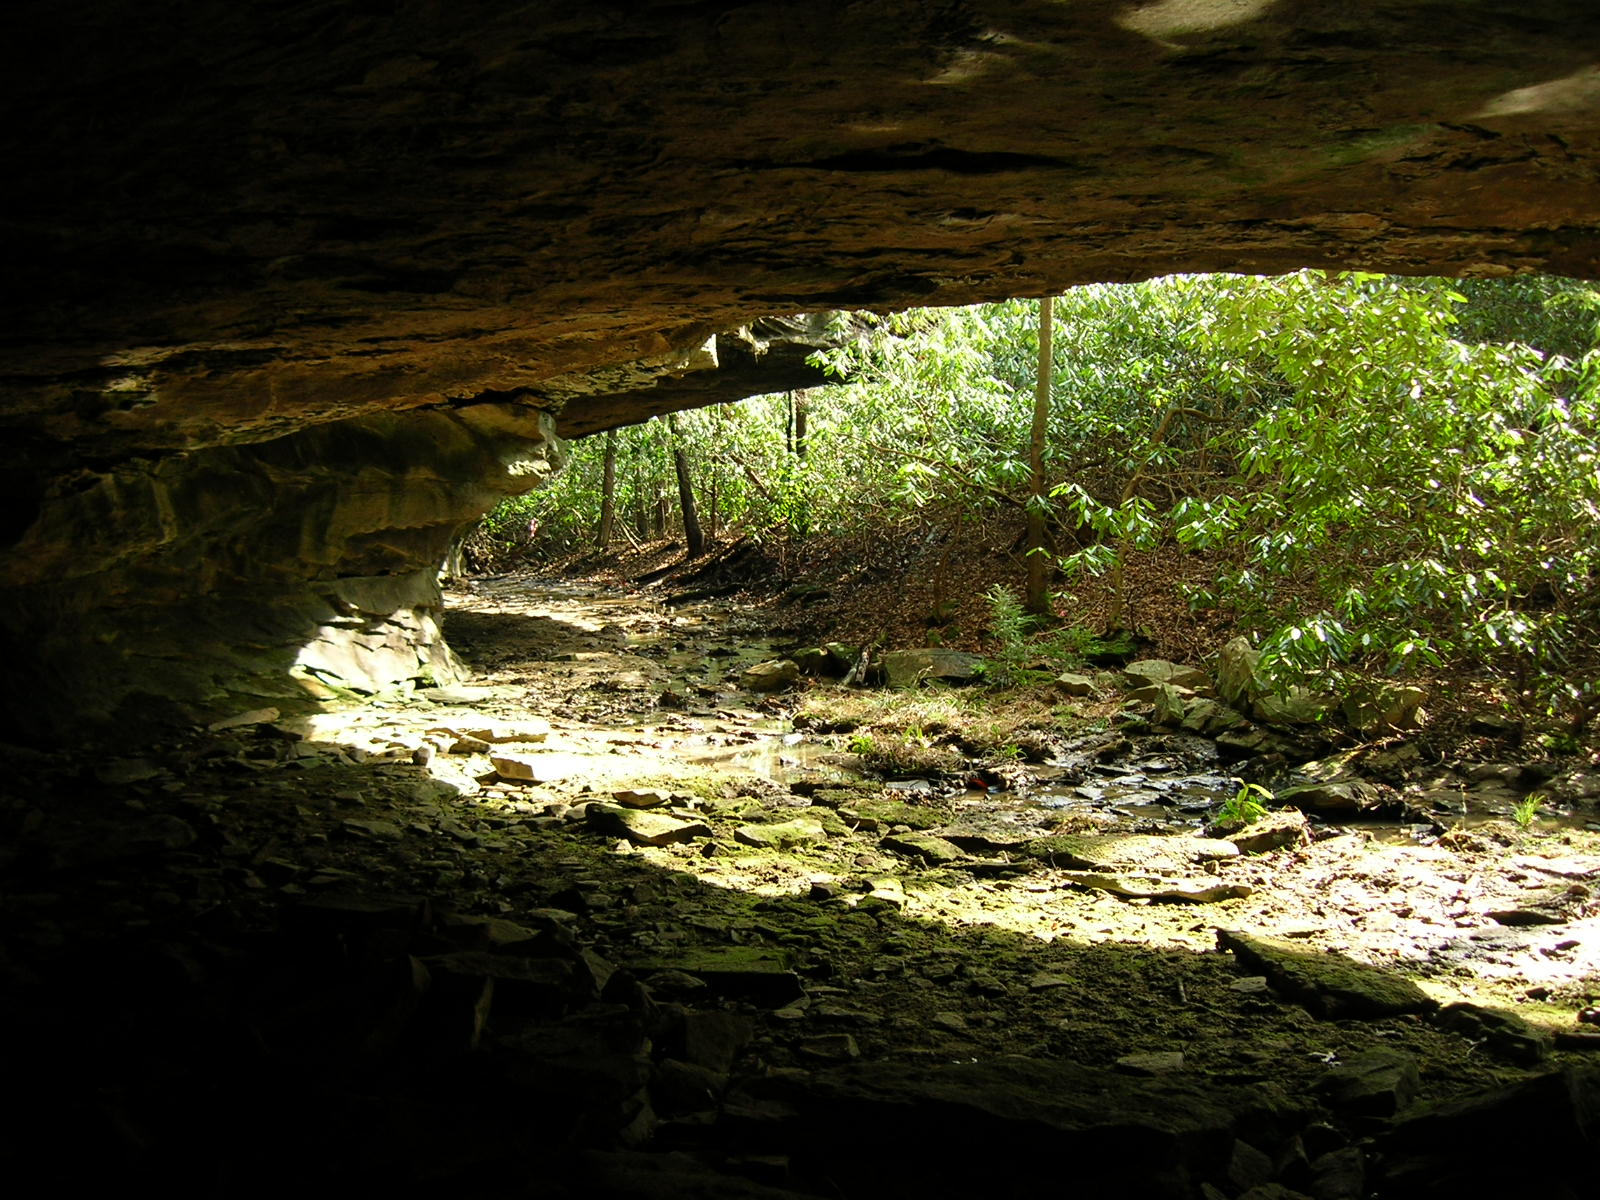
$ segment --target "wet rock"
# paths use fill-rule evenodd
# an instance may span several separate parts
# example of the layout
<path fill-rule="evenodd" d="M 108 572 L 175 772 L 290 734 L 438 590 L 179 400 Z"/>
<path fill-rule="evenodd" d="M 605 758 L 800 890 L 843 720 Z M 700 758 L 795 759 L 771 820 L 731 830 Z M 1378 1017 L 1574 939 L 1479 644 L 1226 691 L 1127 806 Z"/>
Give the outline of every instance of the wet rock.
<path fill-rule="evenodd" d="M 1493 1053 L 1509 1061 L 1524 1066 L 1536 1066 L 1548 1059 L 1552 1046 L 1552 1036 L 1514 1014 L 1467 1003 L 1455 1003 L 1442 1008 L 1436 1019 L 1439 1025 L 1485 1045 Z"/>
<path fill-rule="evenodd" d="M 806 817 L 800 817 L 788 821 L 745 825 L 735 830 L 734 837 L 737 842 L 751 847 L 781 850 L 826 841 L 828 834 L 820 820 Z"/>
<path fill-rule="evenodd" d="M 908 833 L 884 836 L 878 844 L 884 848 L 906 856 L 918 859 L 934 866 L 944 865 L 956 862 L 965 857 L 965 852 L 953 843 L 935 835 L 923 833 Z"/>
<path fill-rule="evenodd" d="M 390 821 L 375 819 L 350 818 L 342 821 L 340 827 L 347 832 L 364 837 L 383 840 L 398 840 L 405 835 L 400 826 Z"/>
<path fill-rule="evenodd" d="M 747 690 L 759 692 L 772 692 L 781 690 L 799 681 L 800 667 L 791 659 L 783 658 L 754 664 L 740 673 L 740 685 Z"/>
<path fill-rule="evenodd" d="M 1013 814 L 976 810 L 964 813 L 955 820 L 934 830 L 938 835 L 968 851 L 981 852 L 1012 850 L 1029 844 L 1039 836 L 1036 828 L 1020 824 L 1009 817 Z"/>
<path fill-rule="evenodd" d="M 1309 953 L 1235 931 L 1217 930 L 1218 947 L 1231 951 L 1247 969 L 1266 976 L 1277 991 L 1306 1006 L 1313 1014 L 1330 1019 L 1349 1017 L 1382 1017 L 1432 1010 L 1437 1004 L 1413 984 L 1399 976 L 1352 961 L 1344 955 L 1328 952 Z"/>
<path fill-rule="evenodd" d="M 983 660 L 977 656 L 957 651 L 935 648 L 889 651 L 882 656 L 881 665 L 887 685 L 891 687 L 910 687 L 928 680 L 956 683 L 969 682 L 981 676 Z"/>
<path fill-rule="evenodd" d="M 1411 1054 L 1382 1048 L 1368 1051 L 1333 1067 L 1316 1083 L 1316 1089 L 1331 1106 L 1353 1116 L 1372 1117 L 1390 1117 L 1407 1107 L 1417 1095 L 1420 1085 L 1420 1076 L 1416 1060 Z"/>
<path fill-rule="evenodd" d="M 587 820 L 591 828 L 610 836 L 622 837 L 635 844 L 660 846 L 681 843 L 712 836 L 712 829 L 705 822 L 684 820 L 668 814 L 630 809 L 615 805 L 592 804 L 588 806 Z"/>

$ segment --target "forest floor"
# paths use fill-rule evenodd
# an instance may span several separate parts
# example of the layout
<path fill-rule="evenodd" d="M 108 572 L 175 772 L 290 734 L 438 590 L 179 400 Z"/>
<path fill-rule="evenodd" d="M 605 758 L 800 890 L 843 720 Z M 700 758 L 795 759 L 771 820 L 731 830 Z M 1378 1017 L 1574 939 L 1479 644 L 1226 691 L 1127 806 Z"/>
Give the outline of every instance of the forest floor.
<path fill-rule="evenodd" d="M 1465 716 L 1417 738 L 1319 748 L 1358 751 L 1372 809 L 1290 818 L 1252 849 L 1200 835 L 1243 778 L 1269 778 L 1210 739 L 1153 727 L 1111 689 L 1075 697 L 1056 687 L 863 689 L 809 676 L 776 693 L 747 690 L 744 669 L 822 639 L 985 649 L 983 590 L 1019 571 L 999 533 L 949 556 L 937 544 L 821 577 L 756 556 L 715 558 L 697 579 L 669 571 L 675 548 L 459 582 L 448 594 L 450 640 L 473 671 L 472 682 L 293 721 L 263 712 L 141 756 L 88 763 L 21 757 L 10 859 L 10 1002 L 38 1033 L 34 1074 L 51 1127 L 103 1130 L 132 1168 L 179 1144 L 210 1187 L 295 1175 L 294 1157 L 344 1156 L 352 1178 L 508 1179 L 553 1145 L 684 1151 L 750 1190 L 700 1192 L 690 1178 L 593 1191 L 592 1161 L 536 1195 L 942 1195 L 936 1148 L 875 1146 L 892 1175 L 839 1181 L 853 1120 L 888 1129 L 905 1102 L 937 1141 L 937 1072 L 965 1071 L 959 1121 L 1017 1122 L 1017 1146 L 1041 1144 L 1028 1121 L 1058 1122 L 1004 1082 L 1058 1069 L 1107 1096 L 1128 1079 L 1134 1105 L 1220 1111 L 1221 1154 L 1143 1192 L 1136 1163 L 1128 1194 L 1237 1196 L 1273 1182 L 1314 1197 L 1475 1195 L 1510 1162 L 1554 1196 L 1588 1166 L 1581 1087 L 1566 1102 L 1526 1090 L 1555 1071 L 1588 1071 L 1600 1052 L 1600 774 L 1593 760 L 1467 732 Z M 1205 665 L 1217 637 L 1185 614 L 1154 620 L 1155 599 L 1138 601 L 1151 655 Z M 100 988 L 40 989 L 66 962 L 78 979 L 117 978 L 116 1053 L 85 1036 Z M 926 751 L 922 770 L 881 773 L 862 758 L 864 733 Z M 1548 800 L 1525 827 L 1509 817 L 1536 790 Z"/>

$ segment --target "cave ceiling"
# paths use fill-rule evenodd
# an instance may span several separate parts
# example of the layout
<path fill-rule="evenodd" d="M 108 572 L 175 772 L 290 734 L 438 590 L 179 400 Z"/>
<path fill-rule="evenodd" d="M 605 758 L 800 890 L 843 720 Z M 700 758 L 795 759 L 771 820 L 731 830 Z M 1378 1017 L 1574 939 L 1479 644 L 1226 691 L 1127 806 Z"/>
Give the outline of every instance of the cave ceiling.
<path fill-rule="evenodd" d="M 589 394 L 635 392 L 713 334 L 774 314 L 969 302 L 1178 271 L 1274 272 L 1314 264 L 1413 273 L 1600 272 L 1600 15 L 1590 2 L 1331 3 L 1296 0 L 637 4 L 285 0 L 276 3 L 23 0 L 10 6 L 3 145 L 8 171 L 3 421 L 13 445 L 94 459 L 271 437 L 369 412 L 470 404 L 489 394 L 543 405 L 578 433 L 639 417 L 626 402 L 582 414 Z"/>

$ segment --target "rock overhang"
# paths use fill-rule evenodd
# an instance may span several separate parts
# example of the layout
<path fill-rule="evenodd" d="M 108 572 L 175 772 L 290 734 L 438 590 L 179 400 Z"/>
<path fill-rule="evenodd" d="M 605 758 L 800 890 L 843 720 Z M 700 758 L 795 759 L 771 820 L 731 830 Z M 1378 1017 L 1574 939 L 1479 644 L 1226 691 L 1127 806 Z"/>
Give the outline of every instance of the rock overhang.
<path fill-rule="evenodd" d="M 337 580 L 419 574 L 454 528 L 558 459 L 557 440 L 718 397 L 689 383 L 709 345 L 782 381 L 805 380 L 804 331 L 783 355 L 753 352 L 752 320 L 827 309 L 961 303 L 1175 271 L 1350 266 L 1409 273 L 1600 272 L 1600 86 L 1594 63 L 1600 17 L 1589 3 L 1326 4 L 1295 0 L 778 5 L 313 3 L 149 5 L 103 0 L 13 6 L 15 60 L 0 81 L 12 113 L 0 141 L 14 174 L 3 228 L 11 283 L 0 397 L 9 548 L 0 557 L 8 630 L 16 646 L 146 641 L 161 615 L 233 598 L 304 616 Z"/>

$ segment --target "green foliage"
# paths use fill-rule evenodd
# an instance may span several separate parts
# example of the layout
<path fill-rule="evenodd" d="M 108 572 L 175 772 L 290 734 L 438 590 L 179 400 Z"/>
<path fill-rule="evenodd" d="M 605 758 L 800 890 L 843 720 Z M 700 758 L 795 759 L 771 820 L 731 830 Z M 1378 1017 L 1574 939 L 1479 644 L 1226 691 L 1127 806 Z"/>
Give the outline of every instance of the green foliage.
<path fill-rule="evenodd" d="M 1234 824 L 1248 825 L 1260 820 L 1268 814 L 1266 804 L 1276 800 L 1275 794 L 1261 785 L 1235 780 L 1240 786 L 1234 795 L 1224 800 L 1217 810 L 1216 823 L 1228 825 Z"/>
<path fill-rule="evenodd" d="M 1533 823 L 1545 801 L 1545 797 L 1539 793 L 1530 793 L 1515 804 L 1512 809 L 1512 819 L 1519 828 L 1528 829 Z"/>
<path fill-rule="evenodd" d="M 1116 589 L 1130 555 L 1165 544 L 1205 555 L 1210 574 L 1188 599 L 1258 637 L 1263 668 L 1283 683 L 1479 663 L 1518 683 L 1528 702 L 1583 728 L 1600 706 L 1591 653 L 1600 601 L 1600 368 L 1594 329 L 1600 294 L 1582 282 L 1525 277 L 1461 282 L 1305 271 L 1281 277 L 1196 276 L 1077 288 L 1057 298 L 1045 509 L 1070 587 Z M 870 318 L 871 334 L 817 356 L 839 382 L 808 393 L 806 455 L 794 452 L 792 399 L 778 395 L 679 416 L 704 511 L 712 524 L 781 546 L 820 530 L 898 540 L 926 537 L 978 507 L 1024 511 L 1028 468 L 1022 434 L 1030 420 L 1038 341 L 1033 300 Z M 618 438 L 618 519 L 626 528 L 647 536 L 673 487 L 665 433 L 652 421 Z M 597 517 L 602 438 L 575 445 L 572 468 L 536 501 L 551 542 L 588 540 Z M 1040 635 L 1012 592 L 990 588 L 993 677 L 1010 680 L 1034 656 L 1082 653 L 1081 633 Z M 514 506 L 494 528 L 515 529 L 522 515 Z"/>
<path fill-rule="evenodd" d="M 873 755 L 876 751 L 876 742 L 871 732 L 858 732 L 850 737 L 846 745 L 847 752 L 866 758 Z"/>

